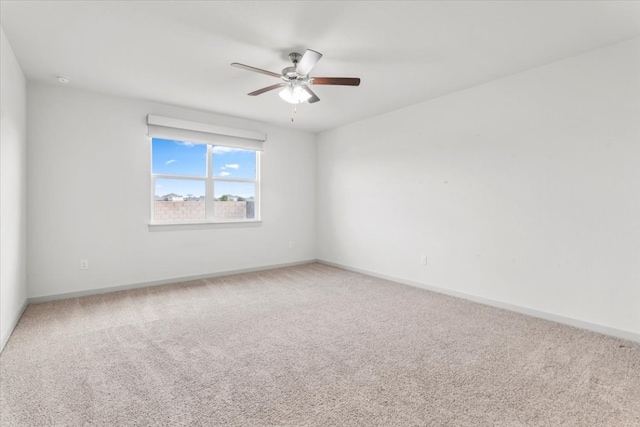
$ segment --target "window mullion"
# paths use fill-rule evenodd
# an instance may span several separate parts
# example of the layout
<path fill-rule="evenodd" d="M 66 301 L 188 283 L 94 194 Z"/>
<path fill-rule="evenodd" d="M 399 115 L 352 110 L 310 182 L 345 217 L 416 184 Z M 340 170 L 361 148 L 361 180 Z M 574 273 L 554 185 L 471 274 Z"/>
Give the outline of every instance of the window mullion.
<path fill-rule="evenodd" d="M 155 179 L 157 178 L 164 179 L 189 180 L 190 181 L 205 181 L 206 177 L 193 176 L 179 175 L 157 174 L 151 174 L 152 178 Z"/>
<path fill-rule="evenodd" d="M 214 215 L 214 188 L 213 173 L 212 154 L 213 152 L 212 147 L 214 146 L 207 144 L 207 163 L 206 167 L 207 173 L 207 177 L 205 187 L 205 217 L 207 221 L 213 221 Z"/>
<path fill-rule="evenodd" d="M 255 175 L 255 179 L 254 183 L 255 183 L 254 205 L 255 215 L 254 219 L 259 220 L 261 219 L 260 215 L 261 211 L 261 185 L 260 181 L 261 175 L 261 154 L 258 150 L 256 153 L 255 166 L 256 166 Z"/>
<path fill-rule="evenodd" d="M 238 182 L 251 183 L 255 183 L 256 181 L 255 179 L 243 178 L 235 178 L 217 177 L 212 178 L 216 181 L 225 182 Z"/>

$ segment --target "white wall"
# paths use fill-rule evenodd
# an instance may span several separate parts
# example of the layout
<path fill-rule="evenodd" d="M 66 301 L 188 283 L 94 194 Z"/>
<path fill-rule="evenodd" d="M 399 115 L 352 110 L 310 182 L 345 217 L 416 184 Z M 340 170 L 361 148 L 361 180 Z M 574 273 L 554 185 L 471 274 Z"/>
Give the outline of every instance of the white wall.
<path fill-rule="evenodd" d="M 27 147 L 26 124 L 26 82 L 25 77 L 3 30 L 0 27 L 0 68 L 0 95 L 0 121 L 0 263 L 0 352 L 6 343 L 26 304 L 27 291 L 26 268 L 26 185 L 27 181 L 26 170 L 26 153 Z"/>
<path fill-rule="evenodd" d="M 318 258 L 349 267 L 470 295 L 635 334 L 640 333 L 640 38 L 571 58 L 450 95 L 322 133 L 318 141 Z M 419 265 L 420 254 L 428 254 L 428 266 Z"/>
<path fill-rule="evenodd" d="M 138 100 L 114 97 L 75 89 L 71 86 L 28 83 L 29 144 L 28 225 L 29 225 L 29 297 L 38 297 L 246 269 L 312 260 L 316 258 L 315 221 L 315 135 L 224 116 Z M 149 231 L 150 142 L 147 136 L 146 117 L 149 113 L 225 126 L 264 131 L 268 137 L 262 157 L 262 225 L 258 227 L 234 227 L 171 231 Z M 79 259 L 88 259 L 90 269 L 79 270 Z M 288 242 L 295 241 L 291 250 Z"/>

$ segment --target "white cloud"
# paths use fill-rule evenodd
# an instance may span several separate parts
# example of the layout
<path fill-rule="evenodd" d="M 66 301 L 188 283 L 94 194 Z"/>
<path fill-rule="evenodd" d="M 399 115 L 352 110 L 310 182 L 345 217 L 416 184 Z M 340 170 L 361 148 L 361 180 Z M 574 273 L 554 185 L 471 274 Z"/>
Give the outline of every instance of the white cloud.
<path fill-rule="evenodd" d="M 227 176 L 231 174 L 228 172 L 222 172 L 218 175 L 223 176 Z"/>
<path fill-rule="evenodd" d="M 239 164 L 225 164 L 225 168 L 234 169 L 239 169 Z"/>
<path fill-rule="evenodd" d="M 162 185 L 160 184 L 156 184 L 156 186 L 154 187 L 158 188 L 162 188 Z"/>
<path fill-rule="evenodd" d="M 177 161 L 175 159 L 171 159 L 167 161 L 166 160 L 165 165 L 168 165 Z"/>
<path fill-rule="evenodd" d="M 194 145 L 194 143 L 190 142 L 174 141 L 179 145 L 189 147 L 193 147 Z"/>
<path fill-rule="evenodd" d="M 229 147 L 221 146 L 213 146 L 213 152 L 216 153 L 228 153 L 242 151 L 241 149 Z"/>

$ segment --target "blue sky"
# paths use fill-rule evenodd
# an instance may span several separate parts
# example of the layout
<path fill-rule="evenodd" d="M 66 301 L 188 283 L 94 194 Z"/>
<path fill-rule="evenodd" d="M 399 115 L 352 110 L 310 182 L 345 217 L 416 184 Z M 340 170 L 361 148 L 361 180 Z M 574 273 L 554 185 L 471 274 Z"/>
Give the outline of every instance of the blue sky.
<path fill-rule="evenodd" d="M 197 177 L 206 177 L 206 160 L 207 146 L 203 144 L 197 144 L 153 138 L 152 143 L 152 173 L 160 174 L 183 175 Z M 256 152 L 249 150 L 244 150 L 226 147 L 213 146 L 213 177 L 229 179 L 238 178 L 255 179 L 255 168 Z M 192 180 L 156 178 L 155 194 L 159 196 L 174 193 L 184 196 L 191 194 L 195 196 L 202 196 L 205 192 L 205 181 Z M 249 183 L 215 181 L 214 196 L 218 198 L 226 194 L 248 197 L 255 196 L 255 184 Z"/>

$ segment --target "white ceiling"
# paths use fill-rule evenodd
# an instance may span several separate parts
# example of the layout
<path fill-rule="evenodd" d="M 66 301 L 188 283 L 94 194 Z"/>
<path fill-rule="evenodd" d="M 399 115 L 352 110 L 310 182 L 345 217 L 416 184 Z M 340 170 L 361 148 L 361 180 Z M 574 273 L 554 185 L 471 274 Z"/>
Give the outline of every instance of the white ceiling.
<path fill-rule="evenodd" d="M 570 1 L 362 2 L 272 2 L 64 1 L 0 1 L 1 24 L 28 79 L 54 83 L 56 74 L 69 75 L 73 87 L 157 101 L 313 131 L 320 131 L 416 103 L 640 35 L 640 1 Z M 310 75 L 315 76 L 361 77 L 361 87 L 313 86 L 322 102 L 300 105 L 294 124 L 290 122 L 291 106 L 282 101 L 275 90 L 254 98 L 246 93 L 279 82 L 275 78 L 231 67 L 230 62 L 239 62 L 276 72 L 289 65 L 288 52 L 303 52 L 307 47 L 325 54 Z"/>

